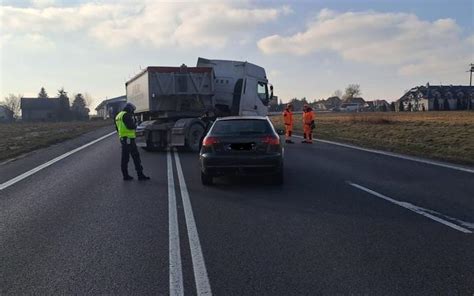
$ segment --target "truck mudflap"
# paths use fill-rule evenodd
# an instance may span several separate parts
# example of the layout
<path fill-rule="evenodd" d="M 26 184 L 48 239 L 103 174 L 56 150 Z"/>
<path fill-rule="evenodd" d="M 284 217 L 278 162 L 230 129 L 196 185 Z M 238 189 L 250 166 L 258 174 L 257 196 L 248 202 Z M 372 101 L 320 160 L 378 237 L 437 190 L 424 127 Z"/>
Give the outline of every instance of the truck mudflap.
<path fill-rule="evenodd" d="M 156 120 L 149 121 L 143 122 L 137 130 L 137 139 L 139 138 L 138 135 L 140 133 L 140 141 L 141 145 L 150 151 L 161 150 L 165 149 L 169 146 L 170 138 L 170 134 L 171 130 L 174 125 L 174 122 L 160 122 Z M 139 132 L 143 129 L 142 133 Z"/>
<path fill-rule="evenodd" d="M 171 137 L 170 146 L 177 147 L 185 147 L 189 150 L 194 151 L 199 151 L 200 147 L 200 143 L 204 134 L 205 130 L 204 123 L 200 119 L 196 118 L 183 118 L 176 121 L 171 131 Z"/>

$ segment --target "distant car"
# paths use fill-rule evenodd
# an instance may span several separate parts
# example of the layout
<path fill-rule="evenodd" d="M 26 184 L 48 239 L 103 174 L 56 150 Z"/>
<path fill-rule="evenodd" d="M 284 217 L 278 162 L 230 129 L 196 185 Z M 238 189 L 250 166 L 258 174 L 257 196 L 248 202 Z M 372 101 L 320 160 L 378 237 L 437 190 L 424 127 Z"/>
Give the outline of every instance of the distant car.
<path fill-rule="evenodd" d="M 240 116 L 238 117 L 230 117 L 220 118 L 216 120 L 203 140 L 200 155 L 201 180 L 204 185 L 212 185 L 215 177 L 226 175 L 266 175 L 270 177 L 275 184 L 283 184 L 283 146 L 279 135 L 281 131 L 277 132 L 271 122 L 267 117 L 255 116 Z"/>
<path fill-rule="evenodd" d="M 345 104 L 341 104 L 341 106 L 339 108 L 340 111 L 343 112 L 356 112 L 361 110 L 362 106 L 360 104 L 356 103 L 343 103 Z"/>

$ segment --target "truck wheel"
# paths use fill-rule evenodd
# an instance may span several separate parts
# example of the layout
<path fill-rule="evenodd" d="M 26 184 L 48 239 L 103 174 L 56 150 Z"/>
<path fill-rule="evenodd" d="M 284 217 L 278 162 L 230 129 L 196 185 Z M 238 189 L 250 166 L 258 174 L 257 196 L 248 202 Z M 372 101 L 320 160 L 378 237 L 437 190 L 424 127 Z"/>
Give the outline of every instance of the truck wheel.
<path fill-rule="evenodd" d="M 213 177 L 209 175 L 205 174 L 202 171 L 201 174 L 201 181 L 203 185 L 208 186 L 213 185 Z"/>
<path fill-rule="evenodd" d="M 153 152 L 157 150 L 157 148 L 152 141 L 152 138 L 151 133 L 148 133 L 146 137 L 146 146 L 143 148 L 148 152 Z"/>
<path fill-rule="evenodd" d="M 201 141 L 204 133 L 204 128 L 201 124 L 197 123 L 194 123 L 190 128 L 187 135 L 186 140 L 186 146 L 188 150 L 194 152 L 198 152 L 200 148 Z"/>

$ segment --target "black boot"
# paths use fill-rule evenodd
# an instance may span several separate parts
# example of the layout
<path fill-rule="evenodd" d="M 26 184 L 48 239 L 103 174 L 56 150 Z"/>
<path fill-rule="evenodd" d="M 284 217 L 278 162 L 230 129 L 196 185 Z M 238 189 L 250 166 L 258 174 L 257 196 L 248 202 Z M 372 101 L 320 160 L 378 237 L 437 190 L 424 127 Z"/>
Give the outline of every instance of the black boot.
<path fill-rule="evenodd" d="M 130 181 L 134 179 L 133 177 L 129 175 L 125 175 L 123 178 L 124 181 Z"/>
<path fill-rule="evenodd" d="M 139 173 L 138 176 L 138 180 L 143 181 L 150 180 L 150 177 L 147 176 L 142 173 Z"/>

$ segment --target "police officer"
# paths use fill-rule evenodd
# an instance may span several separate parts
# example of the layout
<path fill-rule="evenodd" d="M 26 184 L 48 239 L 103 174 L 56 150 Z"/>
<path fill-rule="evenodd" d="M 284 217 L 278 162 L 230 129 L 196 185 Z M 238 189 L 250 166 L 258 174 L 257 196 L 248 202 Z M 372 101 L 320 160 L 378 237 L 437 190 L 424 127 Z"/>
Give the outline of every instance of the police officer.
<path fill-rule="evenodd" d="M 149 180 L 150 178 L 143 174 L 143 168 L 141 164 L 140 156 L 135 142 L 136 134 L 135 135 L 136 124 L 133 117 L 133 114 L 136 108 L 133 104 L 127 103 L 124 108 L 123 111 L 119 112 L 115 118 L 115 123 L 117 131 L 118 132 L 122 148 L 121 163 L 121 168 L 124 180 L 126 181 L 133 180 L 133 177 L 128 174 L 128 164 L 130 156 L 131 155 L 134 163 L 138 178 L 138 180 Z"/>

